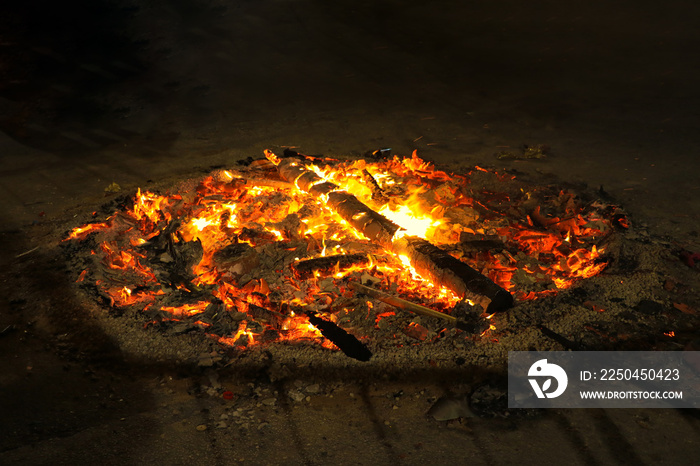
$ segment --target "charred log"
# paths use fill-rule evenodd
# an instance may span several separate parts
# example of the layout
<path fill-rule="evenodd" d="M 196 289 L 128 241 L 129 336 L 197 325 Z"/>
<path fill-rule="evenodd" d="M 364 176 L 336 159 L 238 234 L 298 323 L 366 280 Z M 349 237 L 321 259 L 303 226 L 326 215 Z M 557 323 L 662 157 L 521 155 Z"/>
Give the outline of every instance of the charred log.
<path fill-rule="evenodd" d="M 315 326 L 320 331 L 323 336 L 332 342 L 345 354 L 349 357 L 365 362 L 369 360 L 372 356 L 371 351 L 361 342 L 357 338 L 334 323 L 317 316 L 314 312 L 308 311 L 306 313 L 311 324 Z"/>
<path fill-rule="evenodd" d="M 293 270 L 297 279 L 305 279 L 314 276 L 315 272 L 325 275 L 329 275 L 339 270 L 344 270 L 354 266 L 365 266 L 369 264 L 370 260 L 368 256 L 363 254 L 351 254 L 349 255 L 335 255 L 304 260 L 293 265 Z"/>
<path fill-rule="evenodd" d="M 476 252 L 496 250 L 505 248 L 504 242 L 496 235 L 485 235 L 471 234 L 463 231 L 460 235 L 460 246 L 462 250 Z"/>
<path fill-rule="evenodd" d="M 344 191 L 334 191 L 328 194 L 328 199 L 327 204 L 333 208 L 342 218 L 372 241 L 391 251 L 392 238 L 400 227 L 358 200 L 355 196 Z"/>
<path fill-rule="evenodd" d="M 460 296 L 482 305 L 489 313 L 505 311 L 513 306 L 513 298 L 511 294 L 496 284 L 491 280 L 466 264 L 425 240 L 417 237 L 404 237 L 394 242 L 394 250 L 409 257 L 411 263 L 421 275 L 428 277 L 434 282 L 445 286 Z"/>
<path fill-rule="evenodd" d="M 257 322 L 262 322 L 270 326 L 275 329 L 281 329 L 285 318 L 283 314 L 279 313 L 251 303 L 249 303 L 247 313 L 249 315 Z"/>
<path fill-rule="evenodd" d="M 384 203 L 388 200 L 382 189 L 379 185 L 376 180 L 373 176 L 367 169 L 362 169 L 363 180 L 371 190 L 372 194 L 371 196 L 373 200 L 377 202 Z"/>

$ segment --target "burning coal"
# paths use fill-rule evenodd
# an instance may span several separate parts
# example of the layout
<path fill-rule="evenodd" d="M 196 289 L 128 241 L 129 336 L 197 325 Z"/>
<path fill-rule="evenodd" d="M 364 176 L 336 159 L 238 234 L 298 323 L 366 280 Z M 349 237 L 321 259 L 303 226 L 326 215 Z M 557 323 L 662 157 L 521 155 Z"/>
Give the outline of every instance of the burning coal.
<path fill-rule="evenodd" d="M 267 150 L 265 159 L 256 160 L 242 171 L 223 170 L 206 177 L 192 189 L 162 194 L 140 191 L 105 221 L 75 228 L 66 239 L 90 248 L 89 262 L 77 280 L 96 291 L 112 308 L 148 316 L 150 326 L 174 328 L 181 332 L 202 331 L 224 346 L 241 348 L 279 341 L 312 341 L 329 348 L 351 345 L 346 339 L 353 334 L 365 343 L 397 313 L 418 312 L 431 320 L 432 327 L 415 322 L 396 330 L 424 342 L 440 338 L 440 326 L 457 327 L 468 339 L 497 331 L 487 318 L 520 303 L 551 295 L 605 269 L 604 242 L 612 230 L 612 218 L 623 218 L 614 207 L 581 198 L 566 189 L 528 186 L 511 175 L 477 168 L 463 174 L 450 174 L 417 157 L 346 161 L 303 156 L 287 150 L 282 158 Z M 353 357 L 369 359 L 366 352 L 357 346 Z"/>

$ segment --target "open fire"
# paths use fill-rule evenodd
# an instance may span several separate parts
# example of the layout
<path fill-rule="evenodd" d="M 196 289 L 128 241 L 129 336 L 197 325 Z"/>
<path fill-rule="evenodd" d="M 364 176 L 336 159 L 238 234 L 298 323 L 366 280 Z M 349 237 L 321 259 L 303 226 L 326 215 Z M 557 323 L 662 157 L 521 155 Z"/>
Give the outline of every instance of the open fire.
<path fill-rule="evenodd" d="M 314 341 L 328 348 L 338 347 L 355 358 L 369 359 L 369 351 L 352 349 L 354 337 L 342 330 L 347 328 L 363 342 L 371 341 L 374 330 L 394 325 L 397 315 L 421 314 L 421 318 L 394 330 L 419 342 L 440 339 L 446 326 L 468 338 L 489 338 L 499 331 L 490 317 L 515 305 L 553 295 L 580 280 L 600 273 L 606 266 L 604 244 L 615 226 L 626 227 L 623 213 L 596 200 L 584 200 L 567 189 L 528 186 L 513 176 L 476 167 L 465 174 L 446 173 L 417 157 L 344 161 L 300 155 L 287 150 L 282 158 L 266 150 L 266 158 L 252 162 L 244 170 L 218 170 L 193 186 L 167 194 L 139 191 L 106 220 L 73 229 L 66 240 L 75 241 L 90 251 L 78 280 L 120 312 L 133 311 L 148 318 L 148 325 L 184 332 L 202 331 L 224 346 L 242 348 L 279 341 Z"/>

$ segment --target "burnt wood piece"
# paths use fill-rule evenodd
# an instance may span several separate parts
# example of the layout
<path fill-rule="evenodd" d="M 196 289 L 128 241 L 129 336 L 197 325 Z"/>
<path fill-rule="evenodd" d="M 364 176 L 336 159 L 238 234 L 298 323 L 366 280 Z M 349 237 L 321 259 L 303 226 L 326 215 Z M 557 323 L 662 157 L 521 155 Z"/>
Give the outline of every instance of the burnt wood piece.
<path fill-rule="evenodd" d="M 281 189 L 289 189 L 294 188 L 292 184 L 286 181 L 277 180 L 246 177 L 234 175 L 231 183 L 238 187 L 259 187 L 257 186 L 271 187 Z"/>
<path fill-rule="evenodd" d="M 397 297 L 393 295 L 377 289 L 354 282 L 350 282 L 349 287 L 358 292 L 377 299 L 400 309 L 406 310 L 429 317 L 436 317 L 447 321 L 454 325 L 457 323 L 457 318 L 418 304 Z"/>
<path fill-rule="evenodd" d="M 463 250 L 472 251 L 489 251 L 497 249 L 504 249 L 505 245 L 497 235 L 486 235 L 472 234 L 465 232 L 461 232 L 460 237 L 460 245 Z"/>
<path fill-rule="evenodd" d="M 407 236 L 394 241 L 394 251 L 401 254 L 405 254 L 419 274 L 447 287 L 461 297 L 482 305 L 487 312 L 491 313 L 504 311 L 513 306 L 513 298 L 511 294 L 488 278 L 458 259 L 423 239 L 413 236 Z"/>
<path fill-rule="evenodd" d="M 374 177 L 367 169 L 363 169 L 362 172 L 363 177 L 363 181 L 368 185 L 372 193 L 371 197 L 374 201 L 382 203 L 386 203 L 388 199 Z"/>
<path fill-rule="evenodd" d="M 219 270 L 223 271 L 227 271 L 239 278 L 244 275 L 256 269 L 260 263 L 259 256 L 256 250 L 247 243 L 233 243 L 217 251 L 213 255 L 213 261 Z"/>
<path fill-rule="evenodd" d="M 233 333 L 238 329 L 239 323 L 246 315 L 236 311 L 230 312 L 221 300 L 214 298 L 202 313 L 191 316 L 188 320 L 193 323 L 199 321 L 212 325 L 206 331 L 218 335 L 227 335 Z"/>
<path fill-rule="evenodd" d="M 505 248 L 505 244 L 501 241 L 485 240 L 477 240 L 473 241 L 460 242 L 461 249 L 466 252 L 481 252 L 486 251 L 501 250 Z"/>
<path fill-rule="evenodd" d="M 316 327 L 320 331 L 323 336 L 335 344 L 347 356 L 364 362 L 369 361 L 372 355 L 371 351 L 361 342 L 357 338 L 334 323 L 320 317 L 311 311 L 305 311 L 310 323 Z"/>
<path fill-rule="evenodd" d="M 343 255 L 341 254 L 302 260 L 292 266 L 294 272 L 297 279 L 306 279 L 313 276 L 315 271 L 323 275 L 331 275 L 337 270 L 343 270 L 355 266 L 365 266 L 369 264 L 370 260 L 368 256 L 364 254 L 357 254 Z"/>
<path fill-rule="evenodd" d="M 333 208 L 339 215 L 357 230 L 363 234 L 370 240 L 386 249 L 391 250 L 392 239 L 394 235 L 400 227 L 385 217 L 361 202 L 353 195 L 344 191 L 333 191 L 328 194 L 328 199 L 327 204 Z"/>
<path fill-rule="evenodd" d="M 248 303 L 247 314 L 251 316 L 255 321 L 264 323 L 269 325 L 273 328 L 278 330 L 282 328 L 285 317 L 284 315 L 278 312 L 256 305 L 252 303 Z"/>
<path fill-rule="evenodd" d="M 266 149 L 265 154 L 272 161 L 278 163 L 278 169 L 282 177 L 295 184 L 298 188 L 315 196 L 327 194 L 326 204 L 332 208 L 345 220 L 370 240 L 391 252 L 407 255 L 411 263 L 421 275 L 428 277 L 434 282 L 447 287 L 462 298 L 466 298 L 481 305 L 490 313 L 504 311 L 513 306 L 513 296 L 485 276 L 439 248 L 420 238 L 407 236 L 395 239 L 400 227 L 358 200 L 354 195 L 342 190 L 332 183 L 326 182 L 311 170 L 305 168 L 305 162 L 296 158 L 279 159 L 274 153 Z M 323 185 L 321 192 L 316 190 Z"/>
<path fill-rule="evenodd" d="M 468 322 L 451 315 L 446 314 L 410 301 L 405 300 L 383 291 L 354 282 L 350 282 L 349 287 L 358 292 L 375 298 L 385 303 L 393 306 L 399 309 L 430 317 L 435 317 L 446 321 L 458 329 L 472 333 L 480 333 L 489 328 L 488 324 L 484 325 L 485 320 L 481 322 Z"/>

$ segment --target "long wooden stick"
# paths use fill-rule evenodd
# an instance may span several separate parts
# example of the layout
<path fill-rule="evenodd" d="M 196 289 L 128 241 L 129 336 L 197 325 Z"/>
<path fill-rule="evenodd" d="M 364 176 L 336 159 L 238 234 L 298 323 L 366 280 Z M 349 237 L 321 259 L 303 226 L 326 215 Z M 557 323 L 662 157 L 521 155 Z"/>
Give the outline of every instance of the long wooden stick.
<path fill-rule="evenodd" d="M 456 325 L 458 321 L 457 318 L 429 308 L 416 303 L 411 302 L 374 288 L 368 287 L 355 282 L 350 282 L 349 285 L 354 290 L 377 299 L 398 308 L 431 317 L 434 317 L 449 321 L 452 325 Z"/>

